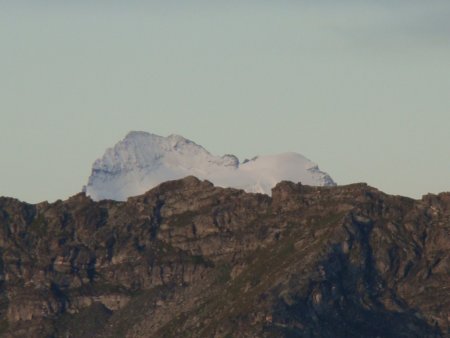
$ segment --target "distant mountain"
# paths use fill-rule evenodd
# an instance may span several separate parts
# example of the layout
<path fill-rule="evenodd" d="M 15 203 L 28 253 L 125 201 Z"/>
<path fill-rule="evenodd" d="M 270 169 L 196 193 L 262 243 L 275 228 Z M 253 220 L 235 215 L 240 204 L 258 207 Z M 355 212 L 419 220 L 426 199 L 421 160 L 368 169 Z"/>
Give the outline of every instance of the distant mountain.
<path fill-rule="evenodd" d="M 300 154 L 292 153 L 255 157 L 251 160 L 245 160 L 242 164 L 235 155 L 225 155 L 221 157 L 213 155 L 201 146 L 179 135 L 172 135 L 164 137 L 144 132 L 133 131 L 112 148 L 107 149 L 103 157 L 95 161 L 88 183 L 83 189 L 94 200 L 110 199 L 115 200 L 125 200 L 129 197 L 141 194 L 161 183 L 170 180 L 179 179 L 191 175 L 199 178 L 208 180 L 218 186 L 238 188 L 250 192 L 270 194 L 272 189 L 279 181 L 286 180 L 316 186 L 331 186 L 335 184 L 329 175 L 319 170 L 318 166 Z"/>

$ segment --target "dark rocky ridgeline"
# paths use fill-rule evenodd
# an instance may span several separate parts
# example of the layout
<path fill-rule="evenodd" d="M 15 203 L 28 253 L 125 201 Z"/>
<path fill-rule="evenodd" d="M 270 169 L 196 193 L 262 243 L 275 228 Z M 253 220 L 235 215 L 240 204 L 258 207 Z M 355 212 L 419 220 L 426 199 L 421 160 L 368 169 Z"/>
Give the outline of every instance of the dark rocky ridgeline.
<path fill-rule="evenodd" d="M 428 195 L 419 200 L 387 195 L 364 184 L 335 187 L 312 187 L 283 182 L 274 188 L 272 197 L 213 187 L 210 183 L 189 178 L 165 183 L 143 195 L 124 202 L 103 201 L 95 203 L 81 193 L 65 201 L 32 205 L 8 198 L 0 198 L 0 337 L 348 337 L 450 337 L 450 194 Z"/>

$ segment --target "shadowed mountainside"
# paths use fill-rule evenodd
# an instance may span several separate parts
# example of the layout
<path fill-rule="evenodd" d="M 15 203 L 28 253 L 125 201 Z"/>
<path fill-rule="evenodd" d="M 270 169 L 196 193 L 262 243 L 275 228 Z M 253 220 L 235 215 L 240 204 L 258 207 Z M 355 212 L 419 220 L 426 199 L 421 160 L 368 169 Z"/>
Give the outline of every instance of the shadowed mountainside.
<path fill-rule="evenodd" d="M 107 201 L 95 202 L 81 193 L 65 201 L 32 205 L 8 198 L 0 198 L 0 337 L 365 337 L 450 337 L 450 193 L 425 196 L 420 200 L 387 195 L 364 184 L 333 187 L 313 187 L 281 181 L 273 190 L 272 196 L 246 193 L 240 190 L 217 188 L 208 182 L 189 177 L 181 180 L 166 182 L 143 195 L 121 202 Z"/>

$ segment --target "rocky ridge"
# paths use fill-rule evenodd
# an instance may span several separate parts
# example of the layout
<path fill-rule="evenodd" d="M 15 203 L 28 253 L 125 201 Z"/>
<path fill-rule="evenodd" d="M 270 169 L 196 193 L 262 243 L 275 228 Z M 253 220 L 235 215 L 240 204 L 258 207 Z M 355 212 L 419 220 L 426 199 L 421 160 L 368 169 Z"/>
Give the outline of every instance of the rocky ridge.
<path fill-rule="evenodd" d="M 388 195 L 364 184 L 333 187 L 313 187 L 281 181 L 273 190 L 271 196 L 215 187 L 209 182 L 188 177 L 182 180 L 166 182 L 140 196 L 130 198 L 125 202 L 105 201 L 95 202 L 82 193 L 64 201 L 32 205 L 8 198 L 0 198 L 0 336 L 7 337 L 375 337 L 450 337 L 450 193 L 425 196 L 420 200 Z"/>

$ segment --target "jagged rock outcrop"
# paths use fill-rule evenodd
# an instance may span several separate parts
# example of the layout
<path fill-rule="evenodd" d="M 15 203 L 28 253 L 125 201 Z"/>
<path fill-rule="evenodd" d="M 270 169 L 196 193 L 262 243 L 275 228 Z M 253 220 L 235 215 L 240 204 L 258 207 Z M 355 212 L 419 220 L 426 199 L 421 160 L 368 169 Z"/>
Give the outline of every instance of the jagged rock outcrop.
<path fill-rule="evenodd" d="M 240 190 L 217 188 L 208 182 L 189 177 L 181 180 L 167 182 L 142 195 L 123 202 L 105 201 L 95 202 L 81 193 L 65 201 L 32 205 L 8 198 L 0 198 L 0 337 L 345 337 L 450 337 L 450 193 L 425 196 L 420 200 L 387 195 L 364 184 L 334 187 L 313 187 L 281 181 L 273 190 L 272 196 L 246 193 Z"/>

